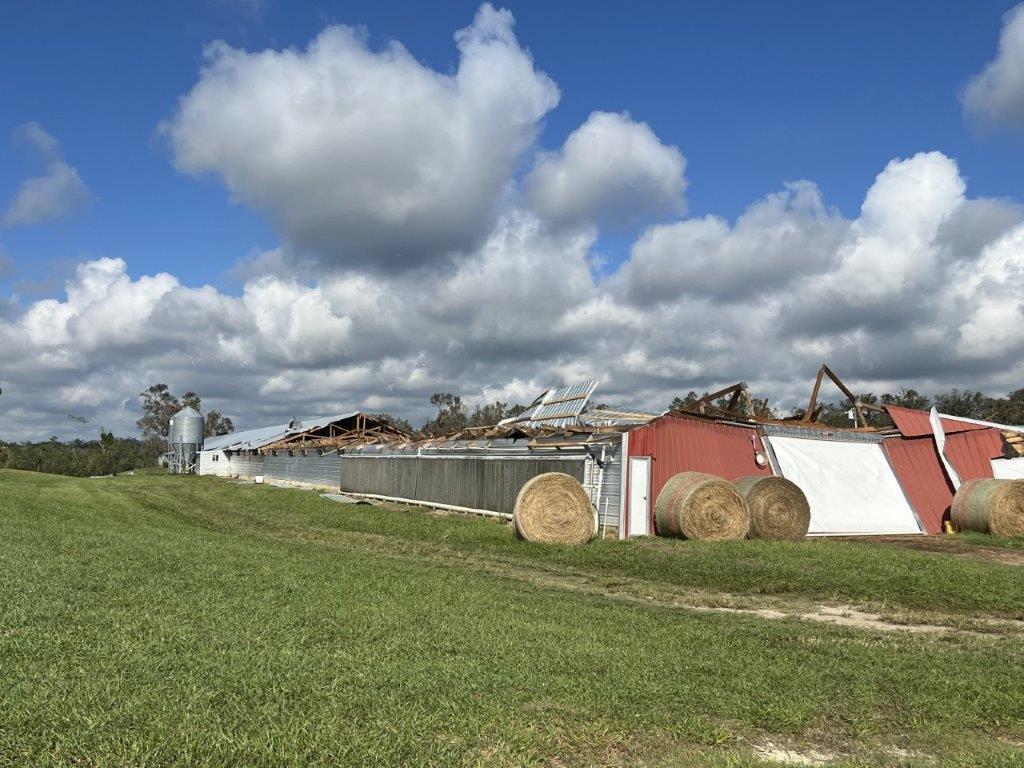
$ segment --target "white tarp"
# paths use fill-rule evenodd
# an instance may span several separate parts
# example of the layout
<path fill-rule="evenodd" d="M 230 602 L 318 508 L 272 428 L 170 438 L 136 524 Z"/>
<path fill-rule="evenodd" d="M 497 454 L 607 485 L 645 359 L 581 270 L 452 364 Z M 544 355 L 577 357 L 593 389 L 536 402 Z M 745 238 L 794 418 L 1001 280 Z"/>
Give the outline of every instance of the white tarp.
<path fill-rule="evenodd" d="M 921 528 L 879 443 L 853 442 L 838 442 L 816 439 L 774 436 L 767 439 L 777 459 L 782 475 L 797 484 L 805 493 L 811 509 L 809 535 L 842 534 L 893 534 L 922 533 Z"/>
<path fill-rule="evenodd" d="M 1015 479 L 1024 480 L 1024 457 L 1009 459 L 991 459 L 991 465 L 995 479 Z"/>

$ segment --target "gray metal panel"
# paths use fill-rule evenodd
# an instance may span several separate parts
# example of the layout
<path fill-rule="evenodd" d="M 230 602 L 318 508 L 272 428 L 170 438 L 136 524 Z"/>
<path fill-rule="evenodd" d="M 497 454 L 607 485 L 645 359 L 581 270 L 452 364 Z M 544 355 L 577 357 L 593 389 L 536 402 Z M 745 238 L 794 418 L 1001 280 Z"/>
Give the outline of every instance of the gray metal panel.
<path fill-rule="evenodd" d="M 224 450 L 239 450 L 242 446 L 284 434 L 287 430 L 287 424 L 253 429 L 208 438 L 204 446 L 207 450 L 217 449 Z"/>
<path fill-rule="evenodd" d="M 886 437 L 876 433 L 855 432 L 843 430 L 826 430 L 802 427 L 792 427 L 773 424 L 765 424 L 762 429 L 767 436 L 792 437 L 838 442 L 881 443 Z"/>
<path fill-rule="evenodd" d="M 251 477 L 264 474 L 264 458 L 261 454 L 247 452 L 235 454 L 230 455 L 231 473 L 244 477 Z"/>
<path fill-rule="evenodd" d="M 236 432 L 221 436 L 212 437 L 207 440 L 205 447 L 209 449 L 216 449 L 237 451 L 258 449 L 291 435 L 318 429 L 336 421 L 341 421 L 356 416 L 360 412 L 351 412 L 338 415 L 309 417 L 300 419 L 302 426 L 294 429 L 290 429 L 291 422 L 279 425 Z"/>
<path fill-rule="evenodd" d="M 319 454 L 314 451 L 295 451 L 292 456 L 283 451 L 264 456 L 264 468 L 266 478 L 318 485 L 335 489 L 339 488 L 340 469 L 341 461 L 338 453 Z"/>
<path fill-rule="evenodd" d="M 506 513 L 512 513 L 519 490 L 526 481 L 544 472 L 562 472 L 584 481 L 584 461 L 549 458 L 519 458 L 503 460 L 499 458 L 341 455 L 341 490 L 378 495 Z"/>
<path fill-rule="evenodd" d="M 589 380 L 555 390 L 549 390 L 537 401 L 518 416 L 503 420 L 501 424 L 515 424 L 525 427 L 539 427 L 544 426 L 563 427 L 575 424 L 580 414 L 584 409 L 597 384 L 597 380 Z"/>

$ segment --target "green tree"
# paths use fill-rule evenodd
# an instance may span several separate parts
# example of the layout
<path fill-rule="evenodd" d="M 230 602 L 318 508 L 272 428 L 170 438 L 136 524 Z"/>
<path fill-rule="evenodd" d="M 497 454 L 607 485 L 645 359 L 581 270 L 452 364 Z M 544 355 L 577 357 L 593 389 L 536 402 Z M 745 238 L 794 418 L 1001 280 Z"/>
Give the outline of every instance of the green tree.
<path fill-rule="evenodd" d="M 490 404 L 477 405 L 469 419 L 469 424 L 474 427 L 495 425 L 508 416 L 508 405 L 499 401 L 496 401 Z"/>
<path fill-rule="evenodd" d="M 228 417 L 224 416 L 217 410 L 209 410 L 204 417 L 204 437 L 208 437 L 224 435 L 234 432 L 234 428 L 232 420 Z M 199 401 L 198 395 L 195 402 Z"/>
<path fill-rule="evenodd" d="M 1017 426 L 1024 426 L 1024 387 L 1009 393 L 1008 397 L 994 400 L 991 415 L 991 420 L 1005 424 Z"/>
<path fill-rule="evenodd" d="M 991 416 L 995 406 L 995 401 L 990 397 L 980 392 L 969 390 L 961 390 L 955 388 L 947 392 L 940 393 L 935 396 L 935 405 L 940 412 L 952 416 L 959 416 L 978 419 L 987 419 Z"/>
<path fill-rule="evenodd" d="M 437 436 L 464 429 L 469 425 L 469 415 L 461 397 L 452 393 L 435 393 L 430 397 L 430 402 L 437 410 L 437 414 L 434 419 L 428 420 L 423 426 L 422 431 L 431 436 Z"/>
<path fill-rule="evenodd" d="M 894 395 L 886 393 L 881 396 L 881 403 L 884 405 L 890 405 L 920 410 L 929 410 L 931 407 L 931 400 L 926 396 L 914 389 L 902 388 Z"/>
<path fill-rule="evenodd" d="M 702 397 L 692 390 L 683 397 L 674 397 L 669 406 L 669 410 L 674 411 L 686 410 Z"/>
<path fill-rule="evenodd" d="M 409 433 L 416 432 L 409 421 L 403 418 L 398 418 L 387 412 L 380 412 L 382 413 L 366 414 L 371 418 L 383 421 L 389 422 L 399 429 Z"/>
<path fill-rule="evenodd" d="M 142 408 L 143 416 L 137 422 L 137 426 L 145 439 L 167 438 L 169 431 L 169 420 L 182 407 L 180 402 L 170 391 L 169 387 L 164 382 L 150 386 L 139 395 L 142 400 Z"/>

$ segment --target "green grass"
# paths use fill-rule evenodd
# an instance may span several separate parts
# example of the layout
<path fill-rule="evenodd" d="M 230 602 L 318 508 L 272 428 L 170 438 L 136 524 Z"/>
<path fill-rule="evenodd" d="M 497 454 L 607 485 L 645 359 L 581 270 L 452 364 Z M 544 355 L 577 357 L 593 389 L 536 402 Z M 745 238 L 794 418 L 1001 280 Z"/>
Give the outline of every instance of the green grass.
<path fill-rule="evenodd" d="M 1011 538 L 999 537 L 988 534 L 976 532 L 964 532 L 956 535 L 958 538 L 969 543 L 1015 549 L 1024 549 L 1024 537 L 1017 537 Z"/>
<path fill-rule="evenodd" d="M 965 615 L 1018 616 L 1024 599 L 1022 571 L 1009 566 L 858 543 L 724 544 L 601 542 L 579 549 L 537 547 L 513 540 L 507 527 L 485 520 L 333 504 L 312 493 L 242 485 L 206 478 L 142 476 L 87 480 L 0 471 L 0 765 L 172 766 L 393 765 L 757 765 L 751 746 L 766 741 L 823 747 L 841 754 L 843 764 L 904 764 L 885 750 L 898 745 L 962 765 L 1018 765 L 1024 732 L 1024 645 L 1019 636 L 923 635 L 875 632 L 636 604 L 570 589 L 539 587 L 521 574 L 558 574 L 670 587 L 891 605 Z"/>

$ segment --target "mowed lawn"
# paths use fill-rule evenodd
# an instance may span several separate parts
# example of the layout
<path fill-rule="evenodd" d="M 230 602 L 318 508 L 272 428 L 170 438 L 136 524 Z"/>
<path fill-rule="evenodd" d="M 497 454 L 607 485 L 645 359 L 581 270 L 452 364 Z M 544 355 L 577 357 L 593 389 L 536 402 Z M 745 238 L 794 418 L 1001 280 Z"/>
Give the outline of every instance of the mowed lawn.
<path fill-rule="evenodd" d="M 1024 618 L 1024 567 L 860 542 L 596 542 L 580 549 L 539 547 L 514 540 L 507 525 L 488 520 L 329 502 L 313 492 L 238 484 L 218 479 L 145 474 L 88 480 L 0 470 L 0 765 L 148 766 L 461 765 L 774 765 L 768 754 L 840 765 L 1020 765 L 1024 763 L 1024 634 L 1013 622 L 984 622 Z M 686 607 L 687 594 L 708 604 L 838 604 L 911 617 L 928 615 L 951 631 L 857 628 Z"/>

